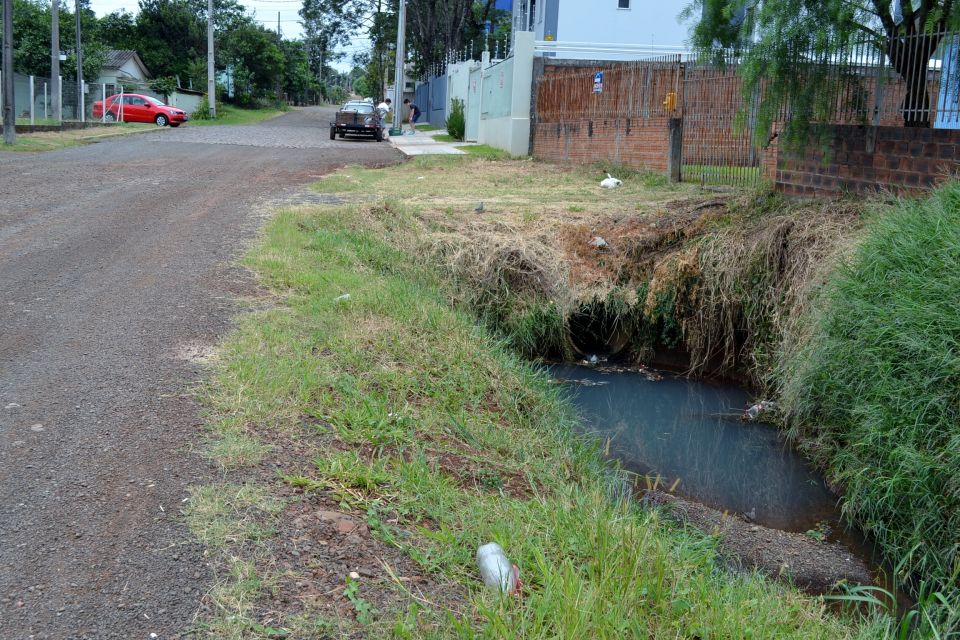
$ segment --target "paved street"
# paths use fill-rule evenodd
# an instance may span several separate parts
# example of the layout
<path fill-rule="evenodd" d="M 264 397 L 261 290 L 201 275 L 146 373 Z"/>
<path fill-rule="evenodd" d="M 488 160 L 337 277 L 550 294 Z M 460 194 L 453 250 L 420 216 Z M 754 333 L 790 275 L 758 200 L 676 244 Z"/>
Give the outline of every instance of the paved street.
<path fill-rule="evenodd" d="M 386 164 L 401 158 L 386 142 L 329 140 L 327 122 L 333 110 L 316 108 L 293 112 L 256 126 L 167 129 L 47 154 L 0 154 L 0 639 L 33 639 L 175 638 L 191 624 L 211 576 L 178 516 L 187 487 L 217 474 L 196 452 L 204 437 L 190 387 L 203 375 L 202 357 L 229 328 L 237 296 L 253 291 L 250 276 L 232 263 L 253 240 L 272 201 L 294 197 L 322 174 L 347 163 Z"/>

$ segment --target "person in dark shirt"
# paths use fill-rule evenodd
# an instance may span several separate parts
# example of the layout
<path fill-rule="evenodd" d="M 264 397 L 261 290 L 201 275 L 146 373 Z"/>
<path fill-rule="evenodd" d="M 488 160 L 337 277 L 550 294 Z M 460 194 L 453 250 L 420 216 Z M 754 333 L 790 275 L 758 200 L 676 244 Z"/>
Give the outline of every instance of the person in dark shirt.
<path fill-rule="evenodd" d="M 416 125 L 421 115 L 421 111 L 419 107 L 408 99 L 404 99 L 404 104 L 408 106 L 410 113 L 409 119 L 411 127 L 411 133 L 415 135 L 416 129 Z"/>

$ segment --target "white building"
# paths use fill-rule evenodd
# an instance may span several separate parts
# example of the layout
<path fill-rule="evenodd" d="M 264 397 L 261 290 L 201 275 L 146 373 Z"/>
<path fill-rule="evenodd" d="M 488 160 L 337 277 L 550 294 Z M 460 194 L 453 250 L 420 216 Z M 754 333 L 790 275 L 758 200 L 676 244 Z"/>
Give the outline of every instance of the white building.
<path fill-rule="evenodd" d="M 690 23 L 681 23 L 678 16 L 688 4 L 687 0 L 513 0 L 514 27 L 515 31 L 534 31 L 536 41 L 556 42 L 556 51 L 547 54 L 565 58 L 594 59 L 628 59 L 682 51 L 689 36 Z"/>
<path fill-rule="evenodd" d="M 123 83 L 136 84 L 143 84 L 152 77 L 137 53 L 131 50 L 109 50 L 99 77 L 96 83 L 115 84 Z"/>

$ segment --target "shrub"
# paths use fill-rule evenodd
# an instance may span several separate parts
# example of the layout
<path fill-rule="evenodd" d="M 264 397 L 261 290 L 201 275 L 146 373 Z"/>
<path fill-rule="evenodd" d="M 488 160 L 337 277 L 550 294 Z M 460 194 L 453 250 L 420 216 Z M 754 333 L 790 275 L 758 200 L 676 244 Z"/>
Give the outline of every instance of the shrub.
<path fill-rule="evenodd" d="M 465 110 L 464 101 L 457 98 L 453 98 L 451 104 L 451 111 L 446 121 L 446 127 L 449 134 L 456 140 L 463 141 L 465 137 L 465 129 L 466 125 L 465 118 Z"/>
<path fill-rule="evenodd" d="M 196 109 L 191 116 L 193 120 L 207 120 L 212 119 L 212 117 L 209 106 L 208 98 L 205 95 Z"/>

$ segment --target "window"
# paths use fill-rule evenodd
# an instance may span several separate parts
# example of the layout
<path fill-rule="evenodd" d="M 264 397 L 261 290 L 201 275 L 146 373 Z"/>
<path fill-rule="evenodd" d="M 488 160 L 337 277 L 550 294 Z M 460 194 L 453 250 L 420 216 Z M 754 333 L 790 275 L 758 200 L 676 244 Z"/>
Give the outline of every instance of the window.
<path fill-rule="evenodd" d="M 621 9 L 630 9 L 630 0 L 618 0 L 618 8 Z"/>

